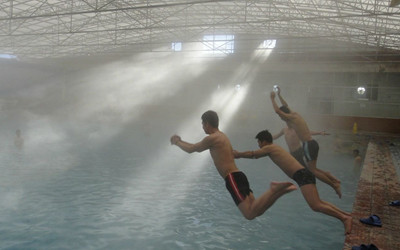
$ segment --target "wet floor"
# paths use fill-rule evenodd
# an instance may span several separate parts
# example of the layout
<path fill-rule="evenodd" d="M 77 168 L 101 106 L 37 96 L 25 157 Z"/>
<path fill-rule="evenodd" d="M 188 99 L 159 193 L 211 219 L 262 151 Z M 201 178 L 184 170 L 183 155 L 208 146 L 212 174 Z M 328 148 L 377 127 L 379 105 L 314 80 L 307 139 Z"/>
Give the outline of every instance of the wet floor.
<path fill-rule="evenodd" d="M 400 138 L 396 137 L 378 136 L 372 136 L 370 139 L 364 161 L 363 169 L 360 178 L 352 212 L 353 216 L 353 224 L 352 233 L 345 238 L 344 250 L 350 249 L 354 246 L 373 244 L 381 250 L 391 250 L 400 249 L 400 207 L 389 206 L 389 203 L 395 200 L 400 200 L 400 190 L 398 170 L 400 155 Z M 382 227 L 367 225 L 360 222 L 360 218 L 367 218 L 373 214 L 378 215 L 381 221 Z"/>

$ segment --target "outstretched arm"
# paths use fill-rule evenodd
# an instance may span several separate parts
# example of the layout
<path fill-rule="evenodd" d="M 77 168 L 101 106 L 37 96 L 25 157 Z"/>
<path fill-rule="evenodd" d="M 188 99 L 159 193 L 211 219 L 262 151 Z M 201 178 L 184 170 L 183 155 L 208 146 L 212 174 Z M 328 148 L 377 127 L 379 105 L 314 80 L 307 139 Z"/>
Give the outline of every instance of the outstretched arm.
<path fill-rule="evenodd" d="M 278 88 L 278 92 L 277 93 L 280 101 L 282 105 L 283 106 L 289 107 L 288 106 L 287 102 L 283 99 L 283 98 L 280 93 L 281 91 L 279 87 Z"/>
<path fill-rule="evenodd" d="M 275 92 L 272 91 L 270 95 L 271 100 L 273 107 L 275 111 L 281 118 L 282 119 L 286 121 L 288 120 L 288 114 L 287 114 L 280 110 L 280 109 L 275 100 Z"/>
<path fill-rule="evenodd" d="M 284 129 L 283 129 L 277 134 L 273 135 L 273 140 L 275 140 L 282 136 L 283 134 L 284 136 Z"/>
<path fill-rule="evenodd" d="M 254 159 L 255 158 L 254 153 L 254 151 L 247 151 L 241 152 L 234 150 L 233 151 L 234 156 L 236 159 L 243 158 L 248 158 L 252 159 L 252 158 Z"/>
<path fill-rule="evenodd" d="M 275 99 L 275 92 L 271 92 L 270 95 L 271 100 L 273 107 L 276 113 L 277 111 L 277 114 L 280 110 L 279 107 L 276 102 Z"/>
<path fill-rule="evenodd" d="M 315 131 L 310 131 L 311 135 L 321 135 L 325 136 L 326 135 L 330 135 L 330 133 L 328 133 L 325 131 L 317 131 L 319 132 Z"/>
<path fill-rule="evenodd" d="M 268 154 L 268 153 L 265 148 L 261 148 L 261 149 L 254 151 L 247 151 L 241 152 L 234 150 L 233 151 L 234 156 L 236 159 L 241 158 L 256 159 L 267 156 Z"/>
<path fill-rule="evenodd" d="M 180 136 L 176 135 L 173 135 L 170 140 L 172 145 L 175 145 L 182 149 L 184 151 L 188 153 L 199 152 L 201 152 L 210 148 L 211 144 L 211 141 L 210 136 L 205 137 L 202 141 L 199 142 L 194 144 L 181 140 Z"/>

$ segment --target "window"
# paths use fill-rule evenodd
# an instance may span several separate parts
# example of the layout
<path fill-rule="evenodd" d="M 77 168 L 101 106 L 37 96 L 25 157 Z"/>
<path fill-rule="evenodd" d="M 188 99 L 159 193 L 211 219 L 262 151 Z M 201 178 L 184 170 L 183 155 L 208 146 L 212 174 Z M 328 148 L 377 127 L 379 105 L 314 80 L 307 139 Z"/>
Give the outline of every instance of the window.
<path fill-rule="evenodd" d="M 275 48 L 276 44 L 276 40 L 264 40 L 263 42 L 263 46 L 261 46 L 265 49 L 271 49 Z"/>
<path fill-rule="evenodd" d="M 10 54 L 0 54 L 0 59 L 17 59 L 17 56 Z"/>
<path fill-rule="evenodd" d="M 234 52 L 234 35 L 205 35 L 203 38 L 203 48 L 205 52 L 205 53 L 209 54 L 218 55 L 223 55 L 230 54 Z"/>
<path fill-rule="evenodd" d="M 174 51 L 181 51 L 182 49 L 182 43 L 180 42 L 173 42 L 171 45 L 171 49 Z"/>

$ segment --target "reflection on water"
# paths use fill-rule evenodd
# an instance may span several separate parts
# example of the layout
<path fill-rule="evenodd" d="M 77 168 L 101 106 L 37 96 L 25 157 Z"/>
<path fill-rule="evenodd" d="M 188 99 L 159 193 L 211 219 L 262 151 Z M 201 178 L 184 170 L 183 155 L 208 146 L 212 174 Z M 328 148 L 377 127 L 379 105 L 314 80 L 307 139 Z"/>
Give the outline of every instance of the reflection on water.
<path fill-rule="evenodd" d="M 336 219 L 311 211 L 300 192 L 293 192 L 283 197 L 262 216 L 252 221 L 245 220 L 236 207 L 214 167 L 207 153 L 185 156 L 183 163 L 176 156 L 181 154 L 166 143 L 161 145 L 170 153 L 161 162 L 148 155 L 143 154 L 137 142 L 146 138 L 120 140 L 124 137 L 131 138 L 127 131 L 118 141 L 99 146 L 75 141 L 67 136 L 54 136 L 46 139 L 29 137 L 36 143 L 35 147 L 27 142 L 23 150 L 4 144 L 0 153 L 0 248 L 5 249 L 340 249 L 343 245 L 343 226 Z M 321 197 L 347 211 L 351 210 L 358 178 L 352 174 L 352 156 L 332 154 L 322 150 L 319 160 L 321 168 L 328 169 L 342 181 L 343 197 L 340 201 L 330 187 L 319 182 L 318 187 Z M 238 161 L 239 168 L 247 174 L 252 188 L 257 196 L 266 190 L 272 180 L 287 180 L 286 176 L 267 158 L 254 161 Z M 203 161 L 203 154 L 207 158 L 199 171 L 192 171 L 190 160 Z M 253 144 L 240 146 L 244 148 L 254 148 L 257 144 Z M 160 165 L 150 167 L 149 162 Z"/>

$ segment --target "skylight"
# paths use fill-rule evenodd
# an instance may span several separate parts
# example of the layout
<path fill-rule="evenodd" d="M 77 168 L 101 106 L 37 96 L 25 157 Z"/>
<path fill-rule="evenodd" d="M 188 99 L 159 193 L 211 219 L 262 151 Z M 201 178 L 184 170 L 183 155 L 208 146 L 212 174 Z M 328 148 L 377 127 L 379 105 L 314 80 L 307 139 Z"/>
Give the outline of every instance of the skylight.
<path fill-rule="evenodd" d="M 273 40 L 264 40 L 263 42 L 263 46 L 261 46 L 265 49 L 271 49 L 275 48 L 276 44 L 276 40 L 275 39 Z"/>
<path fill-rule="evenodd" d="M 205 53 L 215 55 L 224 55 L 234 53 L 234 35 L 205 35 L 203 38 L 203 49 Z"/>
<path fill-rule="evenodd" d="M 173 42 L 171 45 L 171 49 L 174 51 L 181 51 L 182 49 L 182 43 L 180 42 Z"/>
<path fill-rule="evenodd" d="M 17 56 L 10 54 L 0 54 L 0 59 L 17 59 Z"/>

